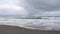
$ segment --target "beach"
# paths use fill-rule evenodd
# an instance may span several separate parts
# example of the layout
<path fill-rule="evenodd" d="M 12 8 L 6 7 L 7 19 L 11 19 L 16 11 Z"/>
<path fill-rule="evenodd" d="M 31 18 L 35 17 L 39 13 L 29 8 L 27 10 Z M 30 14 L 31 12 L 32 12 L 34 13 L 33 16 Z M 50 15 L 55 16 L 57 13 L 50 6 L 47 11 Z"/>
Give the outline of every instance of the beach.
<path fill-rule="evenodd" d="M 35 30 L 31 30 L 27 29 L 14 26 L 12 26 L 0 25 L 0 34 L 60 34 L 60 31 L 47 31 Z"/>

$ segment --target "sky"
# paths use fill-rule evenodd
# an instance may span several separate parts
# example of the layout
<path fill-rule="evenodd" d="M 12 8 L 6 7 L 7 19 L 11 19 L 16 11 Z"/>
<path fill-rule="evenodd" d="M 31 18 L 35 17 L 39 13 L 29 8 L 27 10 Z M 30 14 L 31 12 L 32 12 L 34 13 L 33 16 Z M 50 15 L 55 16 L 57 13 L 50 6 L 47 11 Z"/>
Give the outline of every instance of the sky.
<path fill-rule="evenodd" d="M 33 15 L 46 16 L 58 16 L 56 15 L 60 16 L 60 3 L 59 5 L 60 1 L 60 0 L 0 0 L 0 15 Z"/>
<path fill-rule="evenodd" d="M 46 16 L 58 16 L 56 15 L 60 16 L 60 0 L 27 0 L 29 5 L 28 7 L 30 8 L 26 8 L 30 11 L 30 15 L 35 15 Z M 31 14 L 31 13 L 32 13 L 33 14 Z"/>
<path fill-rule="evenodd" d="M 19 0 L 0 0 L 0 15 L 23 15 L 27 14 L 26 10 L 23 8 L 25 7 L 19 6 Z M 21 1 L 20 0 L 20 2 L 21 2 Z"/>

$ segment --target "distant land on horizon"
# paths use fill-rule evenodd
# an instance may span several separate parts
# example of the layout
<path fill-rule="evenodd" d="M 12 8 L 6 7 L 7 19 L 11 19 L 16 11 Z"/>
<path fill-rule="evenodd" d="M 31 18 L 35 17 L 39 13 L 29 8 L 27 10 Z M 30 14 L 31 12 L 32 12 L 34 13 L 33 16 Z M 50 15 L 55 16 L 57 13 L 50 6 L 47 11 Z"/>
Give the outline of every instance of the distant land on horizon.
<path fill-rule="evenodd" d="M 20 16 L 24 16 L 24 15 L 0 15 L 0 16 L 19 16 L 20 17 Z M 41 16 L 40 15 L 36 17 L 60 17 L 60 16 Z M 30 17 L 33 17 L 34 15 Z M 25 17 L 26 17 L 26 16 Z"/>

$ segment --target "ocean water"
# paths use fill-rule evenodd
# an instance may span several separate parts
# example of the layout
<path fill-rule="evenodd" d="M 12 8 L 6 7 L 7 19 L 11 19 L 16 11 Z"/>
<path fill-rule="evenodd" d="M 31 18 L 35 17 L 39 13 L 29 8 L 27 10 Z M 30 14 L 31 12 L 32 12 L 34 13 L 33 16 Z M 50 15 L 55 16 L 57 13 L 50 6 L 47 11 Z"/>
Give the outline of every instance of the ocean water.
<path fill-rule="evenodd" d="M 18 19 L 13 17 L 7 17 L 9 18 L 5 17 L 0 17 L 0 25 L 7 25 L 12 26 L 16 26 L 29 29 L 34 30 L 46 30 L 44 31 L 53 30 L 60 31 L 60 17 L 58 18 L 59 17 L 55 17 L 45 18 L 47 17 L 40 19 L 20 19 L 22 18 Z"/>

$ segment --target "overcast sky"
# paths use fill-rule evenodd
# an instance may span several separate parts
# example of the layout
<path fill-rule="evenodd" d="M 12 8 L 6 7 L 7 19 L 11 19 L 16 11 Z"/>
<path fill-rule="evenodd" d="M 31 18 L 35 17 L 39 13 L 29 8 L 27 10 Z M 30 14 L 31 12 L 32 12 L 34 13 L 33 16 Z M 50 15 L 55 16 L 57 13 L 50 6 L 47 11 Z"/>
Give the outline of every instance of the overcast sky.
<path fill-rule="evenodd" d="M 23 8 L 25 7 L 19 6 L 19 2 L 22 2 L 18 0 L 0 0 L 0 15 L 23 15 L 27 14 L 26 10 Z"/>
<path fill-rule="evenodd" d="M 52 15 L 57 16 L 58 15 L 59 17 L 60 13 L 60 3 L 59 5 L 60 0 L 0 0 L 0 15 L 41 15 L 46 16 L 44 15 L 48 16 L 51 15 L 49 16 L 54 16 Z"/>

